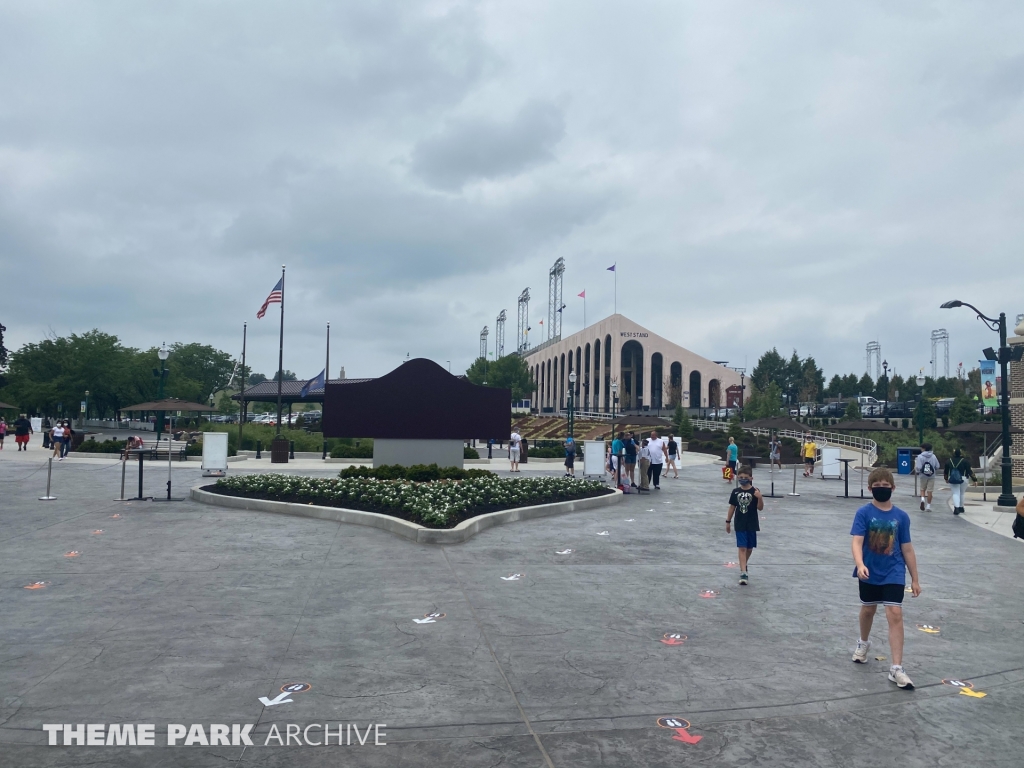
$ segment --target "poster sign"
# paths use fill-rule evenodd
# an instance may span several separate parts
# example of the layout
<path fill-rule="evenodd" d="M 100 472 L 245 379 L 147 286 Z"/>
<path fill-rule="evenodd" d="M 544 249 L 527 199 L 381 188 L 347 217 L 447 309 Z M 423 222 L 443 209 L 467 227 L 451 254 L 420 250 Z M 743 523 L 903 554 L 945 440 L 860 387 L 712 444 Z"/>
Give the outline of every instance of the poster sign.
<path fill-rule="evenodd" d="M 979 361 L 980 375 L 981 396 L 984 407 L 998 407 L 998 391 L 996 373 L 996 361 L 986 360 Z"/>

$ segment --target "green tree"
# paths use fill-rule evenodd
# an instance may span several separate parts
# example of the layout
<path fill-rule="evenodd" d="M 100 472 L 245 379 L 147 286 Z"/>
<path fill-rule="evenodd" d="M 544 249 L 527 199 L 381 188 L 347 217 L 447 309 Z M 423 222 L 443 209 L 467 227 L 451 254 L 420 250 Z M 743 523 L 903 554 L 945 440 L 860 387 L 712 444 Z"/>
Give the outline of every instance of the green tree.
<path fill-rule="evenodd" d="M 9 353 L 4 344 L 4 334 L 6 331 L 6 327 L 2 324 L 0 324 L 0 389 L 6 385 L 6 370 L 8 363 Z"/>
<path fill-rule="evenodd" d="M 234 359 L 230 354 L 216 349 L 212 346 L 195 343 L 184 344 L 176 343 L 171 346 L 167 364 L 170 371 L 167 383 L 167 393 L 171 396 L 206 404 L 210 395 L 224 388 L 229 380 L 234 367 Z"/>
<path fill-rule="evenodd" d="M 693 439 L 694 431 L 692 421 L 687 411 L 679 403 L 676 407 L 673 418 L 673 425 L 676 434 L 687 440 Z"/>
<path fill-rule="evenodd" d="M 727 431 L 727 435 L 733 437 L 736 441 L 738 445 L 745 434 L 738 412 L 730 418 Z"/>
<path fill-rule="evenodd" d="M 869 396 L 875 391 L 875 382 L 866 372 L 857 383 L 857 391 L 852 395 L 857 396 Z"/>
<path fill-rule="evenodd" d="M 755 386 L 763 392 L 771 382 L 784 383 L 786 372 L 786 363 L 775 347 L 761 355 L 751 375 L 751 387 Z"/>
<path fill-rule="evenodd" d="M 521 400 L 530 396 L 534 389 L 532 374 L 524 359 L 516 354 L 511 354 L 494 361 L 489 361 L 482 357 L 477 358 L 466 371 L 466 376 L 472 383 L 480 385 L 486 382 L 487 386 L 509 389 L 511 394 L 511 400 Z"/>
<path fill-rule="evenodd" d="M 957 396 L 952 405 L 949 414 L 950 423 L 954 426 L 977 421 L 979 415 L 975 404 L 967 394 L 962 394 Z"/>
<path fill-rule="evenodd" d="M 781 387 L 776 383 L 772 381 L 764 391 L 752 386 L 751 394 L 743 412 L 744 420 L 750 420 L 777 417 L 783 414 Z"/>
<path fill-rule="evenodd" d="M 915 408 L 913 426 L 918 427 L 923 424 L 924 429 L 934 429 L 936 425 L 936 413 L 934 404 L 925 396 Z"/>
<path fill-rule="evenodd" d="M 848 402 L 842 421 L 854 421 L 862 419 L 862 413 L 858 402 L 855 398 Z"/>

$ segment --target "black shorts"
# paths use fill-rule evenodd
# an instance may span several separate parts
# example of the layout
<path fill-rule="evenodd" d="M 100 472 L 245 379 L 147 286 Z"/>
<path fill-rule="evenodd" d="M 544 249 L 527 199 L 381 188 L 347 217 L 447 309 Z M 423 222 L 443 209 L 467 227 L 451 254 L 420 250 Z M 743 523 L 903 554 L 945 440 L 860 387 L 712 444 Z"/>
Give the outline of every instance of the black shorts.
<path fill-rule="evenodd" d="M 575 455 L 571 456 L 567 456 L 564 464 L 567 468 L 574 467 L 574 461 Z"/>
<path fill-rule="evenodd" d="M 815 459 L 809 457 L 804 459 L 804 463 L 812 467 L 813 467 L 815 463 Z"/>
<path fill-rule="evenodd" d="M 735 460 L 730 460 L 726 462 L 728 466 L 731 470 L 735 470 L 737 463 Z"/>
<path fill-rule="evenodd" d="M 905 590 L 905 584 L 888 584 L 876 585 L 859 580 L 859 587 L 860 599 L 863 605 L 887 605 L 900 606 L 903 601 Z"/>

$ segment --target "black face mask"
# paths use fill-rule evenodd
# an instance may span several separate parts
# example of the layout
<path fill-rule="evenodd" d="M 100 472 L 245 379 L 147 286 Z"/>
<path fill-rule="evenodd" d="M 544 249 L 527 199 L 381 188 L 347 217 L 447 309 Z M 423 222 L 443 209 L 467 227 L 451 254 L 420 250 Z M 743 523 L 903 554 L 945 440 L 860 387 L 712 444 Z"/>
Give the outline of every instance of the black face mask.
<path fill-rule="evenodd" d="M 880 502 L 886 502 L 890 500 L 893 489 L 885 487 L 876 487 L 871 487 L 871 492 L 874 499 Z"/>
<path fill-rule="evenodd" d="M 738 481 L 739 485 L 746 486 L 751 484 L 752 480 L 745 478 L 738 478 Z"/>

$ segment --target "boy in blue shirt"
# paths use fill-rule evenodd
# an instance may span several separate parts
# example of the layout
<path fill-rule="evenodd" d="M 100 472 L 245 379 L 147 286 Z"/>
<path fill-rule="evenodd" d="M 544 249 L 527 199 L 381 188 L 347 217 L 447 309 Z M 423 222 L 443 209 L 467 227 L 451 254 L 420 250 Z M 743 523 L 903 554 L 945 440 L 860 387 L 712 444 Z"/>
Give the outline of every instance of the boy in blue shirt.
<path fill-rule="evenodd" d="M 728 445 L 727 446 L 727 465 L 731 471 L 728 480 L 731 480 L 736 474 L 736 469 L 738 461 L 738 447 L 735 443 L 735 439 L 730 436 Z"/>
<path fill-rule="evenodd" d="M 906 512 L 893 505 L 890 499 L 896 484 L 889 468 L 879 467 L 872 470 L 868 478 L 868 485 L 874 500 L 857 510 L 851 531 L 853 558 L 856 566 L 853 575 L 858 579 L 862 606 L 859 615 L 860 635 L 852 661 L 865 664 L 871 644 L 869 637 L 878 604 L 884 604 L 889 628 L 889 641 L 892 662 L 887 678 L 901 689 L 912 690 L 914 685 L 902 666 L 904 639 L 902 604 L 905 591 L 905 574 L 908 569 L 912 580 L 912 594 L 916 599 L 921 593 L 918 575 L 916 556 L 910 537 L 910 520 Z"/>

